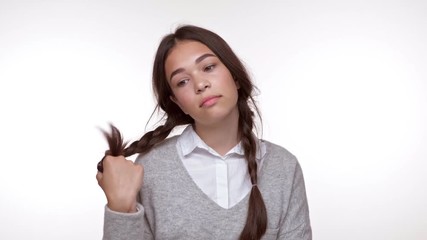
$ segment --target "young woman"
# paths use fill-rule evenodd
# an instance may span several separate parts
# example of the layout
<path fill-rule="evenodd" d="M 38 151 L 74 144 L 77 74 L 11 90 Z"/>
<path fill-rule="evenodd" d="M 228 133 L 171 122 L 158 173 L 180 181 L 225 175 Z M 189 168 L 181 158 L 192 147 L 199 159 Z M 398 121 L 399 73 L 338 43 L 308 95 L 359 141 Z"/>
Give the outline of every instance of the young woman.
<path fill-rule="evenodd" d="M 153 72 L 153 89 L 160 108 L 164 111 L 165 124 L 152 131 L 148 132 L 139 140 L 125 147 L 120 133 L 113 126 L 111 134 L 106 134 L 110 149 L 98 166 L 97 180 L 107 197 L 104 224 L 104 239 L 127 239 L 131 240 L 168 239 L 312 239 L 309 213 L 302 171 L 295 157 L 285 149 L 267 141 L 258 139 L 253 133 L 255 114 L 258 110 L 252 97 L 254 87 L 243 65 L 225 41 L 218 35 L 208 30 L 194 26 L 181 26 L 173 33 L 164 37 L 160 44 L 155 57 Z M 182 135 L 167 138 L 174 127 L 187 125 Z M 135 163 L 124 158 L 139 153 Z"/>

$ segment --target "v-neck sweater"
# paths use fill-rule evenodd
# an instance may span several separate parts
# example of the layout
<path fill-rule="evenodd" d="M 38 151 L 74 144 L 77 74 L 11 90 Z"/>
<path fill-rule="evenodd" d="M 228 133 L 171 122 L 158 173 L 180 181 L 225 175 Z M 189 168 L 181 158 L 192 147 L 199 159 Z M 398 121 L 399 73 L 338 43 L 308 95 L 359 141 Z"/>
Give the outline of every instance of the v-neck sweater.
<path fill-rule="evenodd" d="M 208 197 L 196 184 L 186 170 L 177 152 L 176 144 L 177 140 L 176 136 L 166 140 L 146 154 L 138 157 L 135 162 L 144 166 L 144 182 L 140 192 L 141 204 L 137 213 L 120 213 L 109 210 L 106 206 L 104 221 L 104 240 L 119 240 L 184 239 L 238 239 L 244 227 L 248 210 L 249 194 L 238 203 L 229 209 L 224 209 Z M 267 231 L 262 239 L 311 240 L 312 236 L 309 216 L 309 212 L 302 170 L 295 156 L 282 147 L 264 140 L 266 147 L 266 152 L 264 156 L 263 165 L 258 174 L 258 185 L 265 203 L 267 211 Z"/>
<path fill-rule="evenodd" d="M 180 135 L 177 140 L 176 146 L 179 157 L 192 179 L 205 194 L 223 208 L 230 208 L 239 202 L 251 191 L 252 185 L 248 171 L 248 165 L 244 155 L 244 150 L 241 142 L 238 143 L 225 154 L 221 155 L 205 143 L 194 130 L 192 125 L 188 125 Z M 262 165 L 262 157 L 265 152 L 265 144 L 257 140 L 257 150 L 256 159 L 259 170 Z"/>

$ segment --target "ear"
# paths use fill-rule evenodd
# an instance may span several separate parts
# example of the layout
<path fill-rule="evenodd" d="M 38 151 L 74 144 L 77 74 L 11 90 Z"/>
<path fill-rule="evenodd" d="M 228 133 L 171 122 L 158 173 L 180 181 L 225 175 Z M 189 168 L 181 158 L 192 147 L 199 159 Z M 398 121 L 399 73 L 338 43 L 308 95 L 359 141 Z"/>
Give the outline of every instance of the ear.
<path fill-rule="evenodd" d="M 182 107 L 175 97 L 172 95 L 169 96 L 171 100 L 172 101 L 186 114 L 188 114 Z"/>
<path fill-rule="evenodd" d="M 234 81 L 236 85 L 236 88 L 239 89 L 240 89 L 240 85 L 236 78 L 237 77 L 233 77 Z"/>

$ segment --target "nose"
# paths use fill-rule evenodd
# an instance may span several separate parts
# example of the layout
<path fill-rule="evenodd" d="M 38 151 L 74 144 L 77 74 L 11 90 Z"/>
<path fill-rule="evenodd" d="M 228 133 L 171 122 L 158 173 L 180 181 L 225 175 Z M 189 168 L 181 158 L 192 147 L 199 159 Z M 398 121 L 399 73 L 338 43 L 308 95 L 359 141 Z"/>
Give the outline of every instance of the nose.
<path fill-rule="evenodd" d="M 199 81 L 196 85 L 196 93 L 201 93 L 205 91 L 206 89 L 211 87 L 211 85 L 209 81 L 205 79 L 203 79 Z"/>

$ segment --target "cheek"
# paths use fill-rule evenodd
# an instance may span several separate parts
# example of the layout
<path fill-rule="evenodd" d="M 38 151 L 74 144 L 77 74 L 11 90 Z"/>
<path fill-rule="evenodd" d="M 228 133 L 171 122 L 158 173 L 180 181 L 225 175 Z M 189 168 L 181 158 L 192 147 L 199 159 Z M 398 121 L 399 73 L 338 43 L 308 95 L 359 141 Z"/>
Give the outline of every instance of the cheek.
<path fill-rule="evenodd" d="M 175 93 L 175 102 L 181 109 L 184 113 L 188 114 L 188 107 L 191 102 L 192 102 L 190 98 L 189 99 L 188 94 L 185 94 Z"/>

